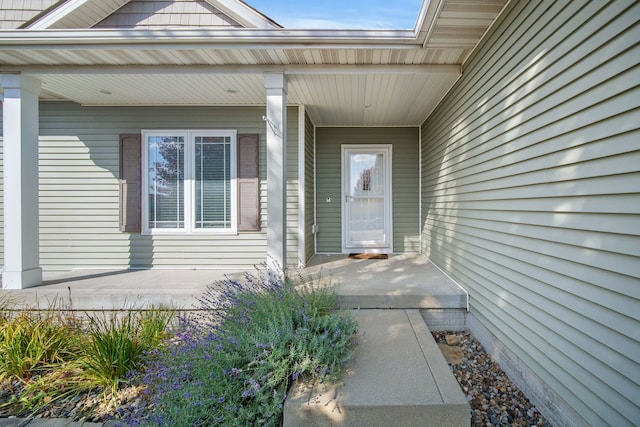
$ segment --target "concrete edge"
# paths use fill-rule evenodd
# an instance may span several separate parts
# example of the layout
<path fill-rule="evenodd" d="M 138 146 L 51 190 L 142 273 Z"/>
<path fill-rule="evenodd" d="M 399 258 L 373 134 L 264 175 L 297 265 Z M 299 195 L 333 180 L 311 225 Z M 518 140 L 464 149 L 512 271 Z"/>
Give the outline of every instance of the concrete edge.
<path fill-rule="evenodd" d="M 440 296 L 410 295 L 367 295 L 345 294 L 339 294 L 340 307 L 351 309 L 460 309 L 465 308 L 464 295 L 444 295 Z"/>
<path fill-rule="evenodd" d="M 430 370 L 435 381 L 444 403 L 452 405 L 465 405 L 470 415 L 470 407 L 467 400 L 433 337 L 424 320 L 419 310 L 411 309 L 407 309 L 406 313 L 414 331 L 418 342 L 425 357 L 426 363 Z"/>

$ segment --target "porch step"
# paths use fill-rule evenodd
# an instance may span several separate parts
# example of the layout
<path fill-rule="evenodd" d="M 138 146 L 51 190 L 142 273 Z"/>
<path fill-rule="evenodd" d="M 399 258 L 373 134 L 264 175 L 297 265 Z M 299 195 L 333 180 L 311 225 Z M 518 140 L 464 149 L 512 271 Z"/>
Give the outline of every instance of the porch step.
<path fill-rule="evenodd" d="M 349 260 L 346 255 L 315 255 L 304 272 L 308 275 L 322 278 L 336 285 L 341 304 L 344 308 L 363 309 L 379 308 L 392 309 L 453 310 L 467 309 L 467 294 L 435 266 L 427 257 L 417 254 L 393 254 L 388 259 L 374 260 Z"/>
<path fill-rule="evenodd" d="M 470 408 L 460 388 L 436 344 L 419 311 L 415 309 L 371 310 L 353 310 L 359 325 L 356 353 L 341 383 L 335 384 L 295 384 L 285 404 L 284 413 L 284 427 L 335 426 L 470 426 Z"/>

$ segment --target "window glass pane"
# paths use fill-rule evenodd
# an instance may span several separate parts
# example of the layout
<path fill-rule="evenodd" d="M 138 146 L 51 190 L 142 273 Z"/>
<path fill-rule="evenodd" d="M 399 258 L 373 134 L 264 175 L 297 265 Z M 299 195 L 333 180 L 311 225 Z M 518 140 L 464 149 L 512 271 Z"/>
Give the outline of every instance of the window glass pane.
<path fill-rule="evenodd" d="M 184 160 L 185 142 L 183 136 L 149 136 L 148 141 L 148 157 L 149 173 L 148 180 L 149 186 L 148 190 L 149 202 L 149 228 L 184 228 Z"/>
<path fill-rule="evenodd" d="M 350 186 L 352 189 L 352 196 L 381 196 L 384 192 L 384 177 L 383 154 L 367 154 L 359 153 L 357 154 L 350 154 L 349 158 L 350 178 Z"/>
<path fill-rule="evenodd" d="M 214 137 L 195 137 L 195 229 L 211 228 L 218 229 L 231 228 L 231 138 L 227 136 Z"/>

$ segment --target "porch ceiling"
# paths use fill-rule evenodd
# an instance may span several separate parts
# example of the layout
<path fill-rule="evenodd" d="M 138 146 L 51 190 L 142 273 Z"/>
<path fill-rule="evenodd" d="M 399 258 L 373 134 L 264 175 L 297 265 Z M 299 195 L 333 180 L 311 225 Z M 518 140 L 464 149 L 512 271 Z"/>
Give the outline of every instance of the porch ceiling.
<path fill-rule="evenodd" d="M 304 105 L 316 125 L 380 126 L 385 125 L 418 125 L 427 117 L 459 75 L 458 67 L 445 67 L 442 72 L 405 72 L 377 70 L 353 73 L 299 74 L 291 73 L 287 75 L 288 85 L 288 104 Z M 42 99 L 71 100 L 83 105 L 208 105 L 231 106 L 262 105 L 266 103 L 263 73 L 248 74 L 210 73 L 195 72 L 183 74 L 132 73 L 68 74 L 33 74 L 44 83 Z"/>
<path fill-rule="evenodd" d="M 459 77 L 461 66 L 492 22 L 496 19 L 507 0 L 489 0 L 482 2 L 467 0 L 425 0 L 414 30 L 352 30 L 210 29 L 101 30 L 97 29 L 57 30 L 1 30 L 0 36 L 0 73 L 17 72 L 31 75 L 42 81 L 42 100 L 69 100 L 84 105 L 265 105 L 263 72 L 275 71 L 287 74 L 289 104 L 304 104 L 316 125 L 358 125 L 375 126 L 420 125 Z"/>

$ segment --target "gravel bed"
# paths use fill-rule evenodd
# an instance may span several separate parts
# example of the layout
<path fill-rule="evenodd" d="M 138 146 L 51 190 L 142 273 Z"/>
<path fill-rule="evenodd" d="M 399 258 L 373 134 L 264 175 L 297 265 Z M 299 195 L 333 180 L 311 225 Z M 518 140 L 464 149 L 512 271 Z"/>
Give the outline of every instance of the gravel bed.
<path fill-rule="evenodd" d="M 433 336 L 443 352 L 455 377 L 460 385 L 471 407 L 472 416 L 471 427 L 500 426 L 508 426 L 521 427 L 538 426 L 551 427 L 551 425 L 520 390 L 508 378 L 499 366 L 483 348 L 479 342 L 468 333 L 464 332 L 434 332 Z"/>
<path fill-rule="evenodd" d="M 47 406 L 45 410 L 39 410 L 34 413 L 25 412 L 15 413 L 16 407 L 9 404 L 24 386 L 19 382 L 0 382 L 0 418 L 14 416 L 25 417 L 29 416 L 37 418 L 64 418 L 75 421 L 94 422 L 105 422 L 109 420 L 125 418 L 152 407 L 144 396 L 142 387 L 135 385 L 123 387 L 118 391 L 117 402 L 110 398 L 105 396 L 102 390 L 98 389 L 87 391 L 61 398 Z"/>

